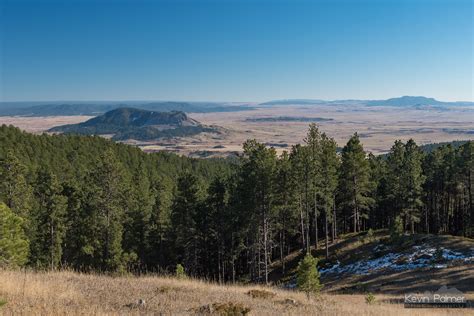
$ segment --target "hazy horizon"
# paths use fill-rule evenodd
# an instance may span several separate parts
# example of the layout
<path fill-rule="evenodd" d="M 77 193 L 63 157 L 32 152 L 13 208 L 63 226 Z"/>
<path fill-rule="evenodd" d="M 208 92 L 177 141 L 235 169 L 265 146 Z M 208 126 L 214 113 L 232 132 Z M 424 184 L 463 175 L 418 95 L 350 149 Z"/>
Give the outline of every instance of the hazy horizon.
<path fill-rule="evenodd" d="M 95 99 L 83 100 L 79 99 L 59 100 L 52 99 L 48 100 L 22 100 L 6 101 L 0 100 L 0 103 L 40 103 L 44 102 L 59 103 L 65 102 L 63 103 L 77 102 L 81 103 L 98 102 L 102 103 L 129 102 L 137 103 L 140 102 L 161 102 L 206 103 L 234 103 L 251 104 L 256 103 L 256 104 L 274 101 L 289 101 L 293 100 L 298 101 L 321 101 L 326 102 L 349 101 L 372 101 L 393 99 L 405 97 L 413 97 L 432 98 L 437 101 L 446 102 L 469 102 L 473 103 L 474 101 L 457 99 L 451 100 L 442 100 L 428 96 L 404 96 L 400 95 L 386 98 L 371 98 L 363 99 L 349 98 L 345 99 L 341 98 L 332 99 L 312 98 L 300 98 L 298 97 L 292 98 L 270 99 L 257 101 L 253 100 L 248 100 L 244 101 L 240 100 L 217 100 L 213 101 L 204 99 L 205 100 L 188 100 L 166 99 L 129 99 L 131 100 L 123 99 Z"/>

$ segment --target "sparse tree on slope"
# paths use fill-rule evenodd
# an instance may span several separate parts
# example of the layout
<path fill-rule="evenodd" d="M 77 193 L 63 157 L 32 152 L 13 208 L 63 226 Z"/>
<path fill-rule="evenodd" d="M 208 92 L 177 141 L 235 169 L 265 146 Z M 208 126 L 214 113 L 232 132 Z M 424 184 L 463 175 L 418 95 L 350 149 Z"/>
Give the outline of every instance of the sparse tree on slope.
<path fill-rule="evenodd" d="M 317 259 L 315 258 L 308 252 L 303 259 L 299 262 L 297 270 L 297 286 L 299 290 L 304 291 L 309 299 L 311 294 L 317 294 L 320 290 L 322 286 L 321 286 L 319 278 L 319 273 L 317 269 Z"/>

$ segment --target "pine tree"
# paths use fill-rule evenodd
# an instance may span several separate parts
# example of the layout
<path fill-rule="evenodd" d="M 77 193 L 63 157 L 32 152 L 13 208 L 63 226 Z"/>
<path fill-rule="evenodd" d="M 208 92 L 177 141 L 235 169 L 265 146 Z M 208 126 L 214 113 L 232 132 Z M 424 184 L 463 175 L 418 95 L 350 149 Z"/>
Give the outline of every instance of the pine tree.
<path fill-rule="evenodd" d="M 265 283 L 268 283 L 268 277 L 271 252 L 270 246 L 272 242 L 271 232 L 274 218 L 274 174 L 276 166 L 276 151 L 272 148 L 266 148 L 264 144 L 259 143 L 254 140 L 251 140 L 244 143 L 244 154 L 246 159 L 242 166 L 244 178 L 245 178 L 243 185 L 250 189 L 250 195 L 251 215 L 253 226 L 253 232 L 255 239 L 252 246 L 254 253 L 254 263 L 257 265 L 258 277 L 262 278 L 262 262 Z"/>
<path fill-rule="evenodd" d="M 65 223 L 66 227 L 65 231 L 63 253 L 64 262 L 76 269 L 82 269 L 85 267 L 88 255 L 86 255 L 84 250 L 86 245 L 85 241 L 92 235 L 89 222 L 91 218 L 87 212 L 88 211 L 85 207 L 86 204 L 85 193 L 79 180 L 70 180 L 70 181 L 63 183 L 63 190 L 62 194 L 67 197 L 67 204 L 65 218 Z"/>
<path fill-rule="evenodd" d="M 299 290 L 304 291 L 309 299 L 311 294 L 317 294 L 322 287 L 319 280 L 319 273 L 317 269 L 317 259 L 315 258 L 308 252 L 305 256 L 299 263 L 297 269 L 297 286 Z"/>
<path fill-rule="evenodd" d="M 371 187 L 369 175 L 369 165 L 362 145 L 360 142 L 359 137 L 356 132 L 348 142 L 342 151 L 342 160 L 339 181 L 339 192 L 341 204 L 352 211 L 353 229 L 354 233 L 360 231 L 361 218 L 367 219 L 367 211 L 374 200 L 370 196 L 370 191 Z"/>
<path fill-rule="evenodd" d="M 393 221 L 390 217 L 392 215 L 391 205 L 387 201 L 387 196 L 389 193 L 387 190 L 387 169 L 385 156 L 380 155 L 376 156 L 369 152 L 368 158 L 370 174 L 370 182 L 372 186 L 370 191 L 370 195 L 374 202 L 370 208 L 369 219 L 369 226 L 371 227 L 388 228 Z"/>
<path fill-rule="evenodd" d="M 62 194 L 62 187 L 55 175 L 42 168 L 39 172 L 36 181 L 34 193 L 36 199 L 38 203 L 33 219 L 35 230 L 34 237 L 31 244 L 31 262 L 40 267 L 48 267 L 53 270 L 60 264 L 63 252 L 63 245 L 66 227 L 65 219 L 67 206 L 67 197 Z"/>
<path fill-rule="evenodd" d="M 415 223 L 420 222 L 420 214 L 423 203 L 421 199 L 422 191 L 422 186 L 425 180 L 425 176 L 422 173 L 421 163 L 422 159 L 422 154 L 414 141 L 411 138 L 406 144 L 404 154 L 405 152 L 403 167 L 403 172 L 401 176 L 403 185 L 403 192 L 404 200 L 402 212 L 405 218 L 405 222 L 410 225 L 412 235 L 415 230 Z"/>
<path fill-rule="evenodd" d="M 33 205 L 32 190 L 31 186 L 27 182 L 26 178 L 27 170 L 25 166 L 21 163 L 11 150 L 6 153 L 5 159 L 0 160 L 0 180 L 0 201 L 2 201 L 16 214 L 24 218 L 25 220 L 25 225 L 27 225 L 31 210 Z"/>
<path fill-rule="evenodd" d="M 276 166 L 275 189 L 276 222 L 274 227 L 278 230 L 279 249 L 280 259 L 282 266 L 282 273 L 285 274 L 285 263 L 284 256 L 290 252 L 291 246 L 290 238 L 294 237 L 298 231 L 298 217 L 296 199 L 296 187 L 292 173 L 291 162 L 290 162 L 288 153 L 284 151 L 278 160 Z"/>
<path fill-rule="evenodd" d="M 319 231 L 318 226 L 319 204 L 318 200 L 322 193 L 323 184 L 322 183 L 322 163 L 321 158 L 322 154 L 322 143 L 328 139 L 323 140 L 323 136 L 315 123 L 310 123 L 307 135 L 304 139 L 306 152 L 308 161 L 305 164 L 304 178 L 305 180 L 304 195 L 305 193 L 304 203 L 306 212 L 307 224 L 307 234 L 306 238 L 308 247 L 306 251 L 309 251 L 310 239 L 311 239 L 309 234 L 310 230 L 311 222 L 313 227 L 315 248 L 318 249 Z M 313 221 L 310 220 L 310 207 L 313 203 Z M 323 205 L 322 209 L 325 210 Z"/>
<path fill-rule="evenodd" d="M 474 205 L 473 201 L 474 197 L 474 192 L 473 188 L 474 184 L 474 141 L 465 143 L 460 149 L 459 160 L 459 177 L 463 184 L 463 187 L 465 191 L 464 196 L 464 205 L 465 203 L 464 211 L 461 215 L 461 220 L 463 228 L 462 231 L 465 236 L 471 235 L 470 236 L 474 235 Z"/>
<path fill-rule="evenodd" d="M 403 187 L 404 185 L 402 176 L 404 172 L 405 150 L 405 145 L 401 140 L 397 140 L 392 147 L 387 158 L 387 190 L 386 189 L 387 194 L 386 199 L 391 211 L 389 215 L 391 223 L 393 224 L 395 218 L 399 216 L 404 206 L 403 202 L 405 197 L 405 193 Z"/>
<path fill-rule="evenodd" d="M 316 200 L 317 191 L 313 191 L 313 196 L 310 191 L 311 185 L 311 156 L 308 147 L 297 144 L 292 147 L 289 158 L 291 166 L 292 183 L 295 184 L 297 207 L 299 215 L 299 226 L 302 250 L 302 251 L 306 252 L 311 248 L 309 227 L 310 222 L 309 213 L 310 212 L 309 208 L 311 204 L 313 204 L 314 210 L 314 219 L 317 219 L 318 212 Z M 317 244 L 317 233 L 315 230 L 315 244 Z"/>
<path fill-rule="evenodd" d="M 336 150 L 337 146 L 334 140 L 323 133 L 321 140 L 320 167 L 321 185 L 320 192 L 321 205 L 324 210 L 325 218 L 325 228 L 326 258 L 329 256 L 328 235 L 329 237 L 328 226 L 333 219 L 332 212 L 338 180 L 337 177 L 337 172 L 339 164 L 338 158 Z"/>
<path fill-rule="evenodd" d="M 0 202 L 0 267 L 12 267 L 24 265 L 28 259 L 29 243 L 23 229 L 23 219 L 14 213 L 4 204 Z"/>
<path fill-rule="evenodd" d="M 194 274 L 199 268 L 198 264 L 200 259 L 198 255 L 198 240 L 196 220 L 198 209 L 201 205 L 201 198 L 200 185 L 196 176 L 189 172 L 186 172 L 178 178 L 176 191 L 174 195 L 171 213 L 172 239 L 174 239 L 175 261 L 183 263 L 191 274 Z"/>
<path fill-rule="evenodd" d="M 151 188 L 154 199 L 146 234 L 146 264 L 148 270 L 155 270 L 162 267 L 166 267 L 171 261 L 171 253 L 174 246 L 174 242 L 168 239 L 171 224 L 170 223 L 170 198 L 164 183 L 160 181 L 156 180 L 152 181 Z"/>
<path fill-rule="evenodd" d="M 225 278 L 226 245 L 228 245 L 228 234 L 229 232 L 231 219 L 229 218 L 228 195 L 226 182 L 221 177 L 216 177 L 211 183 L 208 190 L 208 194 L 206 202 L 207 219 L 209 220 L 209 224 L 207 233 L 209 238 L 208 241 L 209 253 L 207 253 L 208 259 L 211 262 L 210 267 L 216 267 L 213 274 L 217 273 L 217 279 L 220 283 L 224 282 Z"/>
<path fill-rule="evenodd" d="M 137 262 L 128 262 L 129 268 L 138 269 L 143 269 L 146 259 L 146 253 L 148 248 L 147 243 L 150 225 L 152 210 L 156 201 L 149 178 L 143 165 L 141 163 L 133 175 L 131 181 L 131 185 L 127 187 L 128 204 L 125 211 L 124 226 L 123 247 L 129 258 L 137 258 Z"/>
<path fill-rule="evenodd" d="M 81 250 L 87 257 L 86 266 L 91 265 L 104 271 L 115 271 L 123 269 L 122 254 L 123 215 L 126 204 L 124 192 L 125 180 L 121 166 L 113 152 L 109 150 L 104 153 L 100 158 L 95 168 L 91 171 L 86 179 L 86 186 L 83 204 L 85 217 L 82 221 L 85 229 L 82 233 L 83 235 L 83 243 Z"/>

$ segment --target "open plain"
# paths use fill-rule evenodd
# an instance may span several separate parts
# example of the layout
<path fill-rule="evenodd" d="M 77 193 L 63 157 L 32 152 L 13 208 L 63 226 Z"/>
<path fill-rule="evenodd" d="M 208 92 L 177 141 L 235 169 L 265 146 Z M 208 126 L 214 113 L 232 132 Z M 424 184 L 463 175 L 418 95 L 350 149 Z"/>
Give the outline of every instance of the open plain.
<path fill-rule="evenodd" d="M 457 140 L 474 140 L 474 106 L 428 107 L 402 107 L 331 104 L 314 105 L 260 106 L 253 110 L 232 112 L 190 113 L 190 117 L 204 124 L 223 127 L 219 133 L 203 133 L 194 136 L 143 142 L 128 140 L 127 143 L 137 145 L 146 151 L 164 150 L 197 157 L 221 156 L 239 152 L 244 141 L 250 138 L 254 138 L 276 148 L 280 152 L 303 140 L 309 123 L 305 121 L 289 120 L 264 120 L 268 118 L 301 117 L 323 119 L 317 123 L 322 131 L 334 138 L 341 148 L 353 133 L 358 132 L 366 150 L 375 154 L 386 153 L 396 139 L 407 140 L 412 138 L 420 145 Z M 41 133 L 55 126 L 77 123 L 87 120 L 91 116 L 53 116 L 49 117 L 0 117 L 0 124 L 14 125 L 28 132 Z"/>

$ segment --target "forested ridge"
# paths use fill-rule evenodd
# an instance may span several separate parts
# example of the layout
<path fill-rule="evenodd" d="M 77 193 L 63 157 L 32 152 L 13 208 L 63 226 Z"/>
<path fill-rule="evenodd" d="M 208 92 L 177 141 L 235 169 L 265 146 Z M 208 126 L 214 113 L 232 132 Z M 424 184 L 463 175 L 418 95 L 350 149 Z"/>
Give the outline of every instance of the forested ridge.
<path fill-rule="evenodd" d="M 474 142 L 468 142 L 456 148 L 447 144 L 425 154 L 412 139 L 407 142 L 396 141 L 387 156 L 376 156 L 365 152 L 357 134 L 352 136 L 339 154 L 334 140 L 311 124 L 304 140 L 279 156 L 274 149 L 251 139 L 243 145 L 244 153 L 238 160 L 210 159 L 193 159 L 165 153 L 147 154 L 135 147 L 117 143 L 99 137 L 60 135 L 32 135 L 10 126 L 0 126 L 0 225 L 0 266 L 28 266 L 44 269 L 71 268 L 83 271 L 129 271 L 137 273 L 172 271 L 177 264 L 182 264 L 187 274 L 222 281 L 248 280 L 263 282 L 268 280 L 269 264 L 296 250 L 307 250 L 324 239 L 327 246 L 341 233 L 387 228 L 394 234 L 413 233 L 449 234 L 474 237 L 473 192 Z"/>

